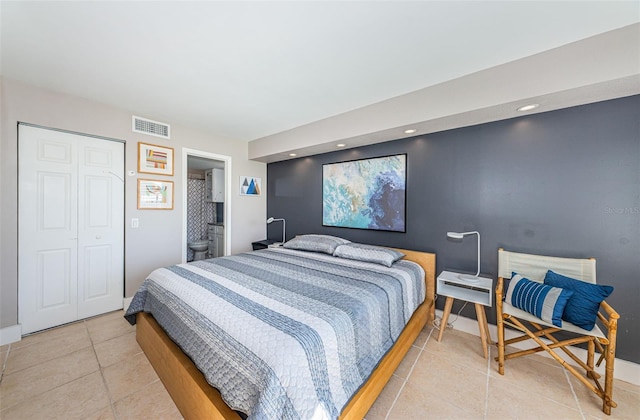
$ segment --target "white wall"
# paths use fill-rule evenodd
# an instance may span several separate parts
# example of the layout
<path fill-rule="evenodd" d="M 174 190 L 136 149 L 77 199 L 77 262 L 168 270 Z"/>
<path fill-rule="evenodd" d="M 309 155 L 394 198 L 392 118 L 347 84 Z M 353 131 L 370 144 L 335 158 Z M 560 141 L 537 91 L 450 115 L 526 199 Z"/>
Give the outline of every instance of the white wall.
<path fill-rule="evenodd" d="M 266 164 L 247 160 L 247 142 L 231 140 L 199 132 L 172 123 L 171 118 L 153 115 L 139 115 L 171 124 L 171 139 L 167 140 L 131 132 L 131 117 L 135 110 L 120 109 L 87 100 L 42 89 L 13 80 L 0 77 L 1 142 L 0 147 L 0 251 L 0 328 L 17 325 L 17 289 L 18 285 L 17 262 L 17 216 L 17 122 L 24 122 L 54 128 L 124 140 L 126 144 L 126 171 L 137 171 L 137 145 L 140 141 L 174 148 L 174 177 L 138 175 L 126 178 L 125 201 L 125 297 L 133 295 L 149 272 L 157 267 L 180 263 L 182 258 L 182 224 L 184 207 L 182 201 L 182 147 L 228 156 L 232 157 L 231 225 L 227 227 L 231 234 L 231 254 L 250 250 L 252 241 L 263 239 L 266 233 L 266 193 L 259 197 L 239 197 L 239 176 L 244 175 L 260 177 L 266 181 Z M 138 177 L 174 180 L 174 211 L 149 210 L 137 210 L 136 187 Z M 130 219 L 136 217 L 140 222 L 139 229 L 130 229 Z"/>

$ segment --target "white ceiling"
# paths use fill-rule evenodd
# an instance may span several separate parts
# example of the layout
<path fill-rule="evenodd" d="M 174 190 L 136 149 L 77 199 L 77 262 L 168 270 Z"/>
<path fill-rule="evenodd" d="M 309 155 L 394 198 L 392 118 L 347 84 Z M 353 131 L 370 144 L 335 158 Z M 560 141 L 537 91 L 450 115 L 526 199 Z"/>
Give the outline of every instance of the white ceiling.
<path fill-rule="evenodd" d="M 554 2 L 496 1 L 445 1 L 269 2 L 148 2 L 20 2 L 2 1 L 0 5 L 1 27 L 1 73 L 5 77 L 127 109 L 140 116 L 173 124 L 187 125 L 214 135 L 241 141 L 251 141 L 282 132 L 556 48 L 589 37 L 640 22 L 640 3 L 636 1 L 615 2 L 575 1 Z"/>

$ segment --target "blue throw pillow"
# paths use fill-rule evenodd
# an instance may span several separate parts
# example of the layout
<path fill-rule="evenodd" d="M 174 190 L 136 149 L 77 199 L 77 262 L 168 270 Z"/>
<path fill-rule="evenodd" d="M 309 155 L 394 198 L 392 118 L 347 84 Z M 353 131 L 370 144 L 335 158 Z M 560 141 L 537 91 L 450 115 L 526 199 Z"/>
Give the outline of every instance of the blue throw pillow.
<path fill-rule="evenodd" d="M 599 285 L 582 281 L 561 275 L 549 270 L 545 276 L 544 283 L 550 286 L 563 288 L 574 292 L 572 296 L 565 307 L 562 319 L 572 323 L 577 326 L 586 330 L 591 330 L 594 328 L 600 303 L 610 295 L 614 289 L 612 286 Z"/>
<path fill-rule="evenodd" d="M 574 293 L 570 290 L 566 290 L 561 288 L 553 287 L 538 282 L 532 281 L 512 272 L 512 277 L 504 300 L 517 308 L 532 314 L 546 322 L 550 323 L 558 327 L 562 327 L 562 315 L 568 300 Z"/>

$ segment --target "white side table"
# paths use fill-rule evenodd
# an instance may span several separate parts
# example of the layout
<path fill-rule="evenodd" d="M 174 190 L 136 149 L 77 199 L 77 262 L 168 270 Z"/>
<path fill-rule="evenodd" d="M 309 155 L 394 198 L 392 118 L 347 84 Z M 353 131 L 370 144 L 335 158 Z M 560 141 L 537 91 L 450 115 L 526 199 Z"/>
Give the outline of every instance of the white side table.
<path fill-rule="evenodd" d="M 437 295 L 447 296 L 437 341 L 440 342 L 450 314 L 454 299 L 464 300 L 475 304 L 477 320 L 485 358 L 488 358 L 488 353 L 487 344 L 493 344 L 489 333 L 485 310 L 482 306 L 492 306 L 492 287 L 493 283 L 492 279 L 478 276 L 477 280 L 468 280 L 460 278 L 458 273 L 443 270 L 437 278 Z"/>

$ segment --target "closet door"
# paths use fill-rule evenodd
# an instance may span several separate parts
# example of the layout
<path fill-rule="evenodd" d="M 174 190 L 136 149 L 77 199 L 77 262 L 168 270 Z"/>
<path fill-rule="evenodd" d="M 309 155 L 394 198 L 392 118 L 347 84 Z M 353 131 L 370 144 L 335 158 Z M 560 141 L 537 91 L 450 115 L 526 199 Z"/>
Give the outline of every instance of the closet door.
<path fill-rule="evenodd" d="M 77 157 L 76 142 L 63 133 L 38 129 L 31 127 L 19 126 L 19 247 L 18 262 L 19 318 L 23 334 L 77 320 L 77 188 Z"/>
<path fill-rule="evenodd" d="M 123 169 L 124 151 L 121 143 L 28 126 L 19 125 L 19 249 L 18 260 L 19 320 L 24 334 L 66 323 L 88 316 L 122 307 L 123 285 L 122 263 L 123 259 Z M 112 150 L 112 143 L 118 146 Z"/>
<path fill-rule="evenodd" d="M 124 202 L 124 144 L 119 142 L 88 138 L 82 138 L 78 143 L 78 277 L 78 318 L 80 319 L 123 308 Z"/>

